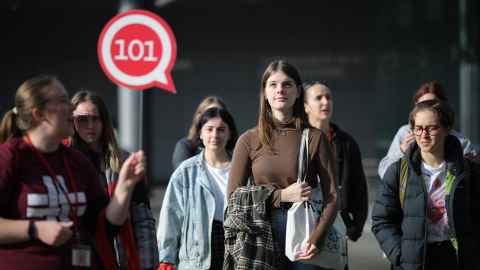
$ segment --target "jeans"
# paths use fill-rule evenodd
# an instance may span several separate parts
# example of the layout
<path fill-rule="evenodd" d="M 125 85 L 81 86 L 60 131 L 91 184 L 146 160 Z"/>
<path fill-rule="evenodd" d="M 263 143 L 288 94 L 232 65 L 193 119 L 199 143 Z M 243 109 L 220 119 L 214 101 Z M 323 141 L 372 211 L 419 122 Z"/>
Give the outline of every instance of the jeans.
<path fill-rule="evenodd" d="M 276 252 L 279 270 L 328 270 L 318 266 L 306 264 L 297 261 L 292 263 L 285 255 L 285 246 L 286 232 L 287 214 L 288 210 L 284 208 L 277 208 L 272 211 L 272 224 L 274 247 Z"/>

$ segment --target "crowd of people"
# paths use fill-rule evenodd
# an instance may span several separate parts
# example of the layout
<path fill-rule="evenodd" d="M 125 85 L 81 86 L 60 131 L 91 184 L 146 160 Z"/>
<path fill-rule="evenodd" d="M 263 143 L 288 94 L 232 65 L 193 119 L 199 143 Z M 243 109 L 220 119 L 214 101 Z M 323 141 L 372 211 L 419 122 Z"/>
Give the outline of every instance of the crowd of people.
<path fill-rule="evenodd" d="M 168 183 L 160 213 L 151 213 L 144 152 L 127 153 L 119 146 L 108 108 L 99 94 L 81 89 L 70 99 L 61 81 L 55 77 L 42 75 L 26 80 L 17 90 L 12 108 L 5 113 L 0 125 L 0 268 L 17 270 L 103 269 L 162 270 L 225 269 L 332 270 L 314 258 L 323 254 L 329 232 L 338 218 L 345 227 L 342 237 L 333 241 L 357 241 L 362 236 L 369 211 L 368 185 L 363 168 L 360 147 L 354 138 L 332 120 L 334 109 L 334 91 L 320 81 L 302 82 L 300 70 L 284 60 L 274 60 L 267 66 L 260 80 L 258 121 L 254 127 L 239 135 L 233 115 L 219 96 L 206 96 L 194 113 L 188 135 L 177 142 L 172 157 L 173 172 Z M 469 270 L 480 269 L 474 253 L 480 246 L 480 234 L 477 229 L 480 224 L 480 169 L 475 148 L 468 138 L 453 129 L 455 117 L 441 85 L 434 81 L 422 84 L 413 97 L 413 104 L 408 123 L 399 129 L 378 168 L 381 184 L 373 204 L 372 229 L 382 251 L 394 270 Z M 321 190 L 323 204 L 319 217 L 293 262 L 285 254 L 289 211 L 294 203 L 309 202 L 316 189 Z M 298 181 L 299 153 L 304 132 L 308 130 L 305 182 Z M 349 270 L 348 260 L 339 270 Z"/>

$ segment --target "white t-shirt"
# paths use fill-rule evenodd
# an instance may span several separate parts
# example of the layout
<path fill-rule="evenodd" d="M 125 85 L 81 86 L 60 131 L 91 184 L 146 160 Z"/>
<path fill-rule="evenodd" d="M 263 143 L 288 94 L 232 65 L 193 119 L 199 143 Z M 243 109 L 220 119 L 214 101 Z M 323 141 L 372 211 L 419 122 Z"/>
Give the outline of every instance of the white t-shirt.
<path fill-rule="evenodd" d="M 224 216 L 224 209 L 226 197 L 226 192 L 228 180 L 229 173 L 231 168 L 230 164 L 224 168 L 216 168 L 211 166 L 204 160 L 207 170 L 207 174 L 209 179 L 211 183 L 213 193 L 215 198 L 216 206 L 214 216 L 214 220 L 223 222 Z"/>
<path fill-rule="evenodd" d="M 435 168 L 423 162 L 421 165 L 421 170 L 428 192 L 428 203 L 427 224 L 428 232 L 427 241 L 430 242 L 444 241 L 449 239 L 448 234 L 448 218 L 445 206 L 446 204 L 445 198 L 446 194 L 446 177 L 447 173 L 446 162 L 444 161 L 439 167 Z"/>

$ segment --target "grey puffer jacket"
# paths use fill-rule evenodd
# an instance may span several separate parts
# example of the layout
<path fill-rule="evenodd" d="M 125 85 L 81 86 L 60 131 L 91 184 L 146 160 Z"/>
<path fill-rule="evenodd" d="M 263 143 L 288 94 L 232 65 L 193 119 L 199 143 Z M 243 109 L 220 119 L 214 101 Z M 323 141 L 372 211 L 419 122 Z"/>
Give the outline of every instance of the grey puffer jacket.
<path fill-rule="evenodd" d="M 426 217 L 427 213 L 427 191 L 424 180 L 421 175 L 421 157 L 419 148 L 415 142 L 410 148 L 405 157 L 408 161 L 408 177 L 405 195 L 404 208 L 401 207 L 399 197 L 399 173 L 400 161 L 396 162 L 388 169 L 376 199 L 372 215 L 372 230 L 381 247 L 396 270 L 422 270 L 424 266 L 427 243 Z M 480 174 L 479 165 L 464 159 L 459 141 L 453 136 L 449 135 L 446 139 L 445 146 L 445 154 L 447 165 L 447 169 L 454 178 L 451 192 L 446 198 L 446 206 L 450 229 L 450 236 L 458 241 L 457 257 L 459 262 L 459 269 L 466 270 L 480 269 L 480 263 L 474 253 L 480 248 L 479 220 L 480 208 L 480 192 L 479 188 Z"/>

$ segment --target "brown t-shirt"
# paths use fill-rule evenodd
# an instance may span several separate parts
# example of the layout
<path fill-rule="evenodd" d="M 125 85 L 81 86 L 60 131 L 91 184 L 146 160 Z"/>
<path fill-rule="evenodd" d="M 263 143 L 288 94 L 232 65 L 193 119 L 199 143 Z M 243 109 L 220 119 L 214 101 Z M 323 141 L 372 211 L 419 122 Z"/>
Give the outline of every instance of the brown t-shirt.
<path fill-rule="evenodd" d="M 228 197 L 238 186 L 245 186 L 249 177 L 252 177 L 254 185 L 264 185 L 271 186 L 277 189 L 274 193 L 271 205 L 275 208 L 280 207 L 280 190 L 296 182 L 297 177 L 298 155 L 302 134 L 302 130 L 296 129 L 293 124 L 278 124 L 272 135 L 273 151 L 258 147 L 259 143 L 257 129 L 251 129 L 242 134 L 237 142 L 234 152 L 227 190 Z M 320 176 L 323 191 L 326 205 L 315 231 L 312 235 L 310 242 L 318 245 L 319 242 L 325 234 L 325 230 L 332 224 L 336 215 L 336 189 L 333 156 L 327 138 L 320 130 L 310 129 L 309 144 L 310 162 L 307 180 L 311 186 L 316 186 L 316 174 Z"/>

